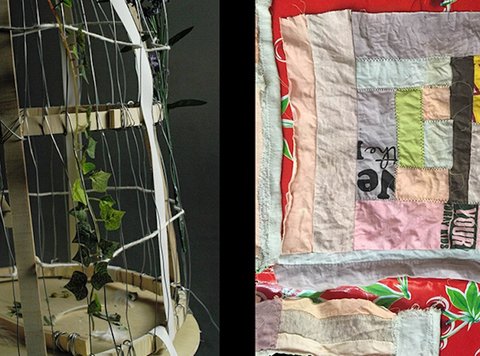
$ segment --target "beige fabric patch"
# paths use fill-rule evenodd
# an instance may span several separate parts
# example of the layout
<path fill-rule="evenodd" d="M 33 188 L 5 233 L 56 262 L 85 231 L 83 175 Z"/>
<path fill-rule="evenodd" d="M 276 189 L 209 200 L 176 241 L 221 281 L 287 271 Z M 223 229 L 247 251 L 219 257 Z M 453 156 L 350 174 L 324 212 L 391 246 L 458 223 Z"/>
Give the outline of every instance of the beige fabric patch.
<path fill-rule="evenodd" d="M 283 300 L 283 310 L 302 310 L 320 319 L 336 316 L 357 315 L 374 315 L 386 319 L 390 319 L 394 318 L 395 314 L 384 308 L 382 308 L 367 300 L 357 299 L 345 299 L 331 300 L 324 303 L 315 304 L 308 298 L 297 300 Z"/>
<path fill-rule="evenodd" d="M 395 355 L 395 347 L 393 342 L 369 340 L 352 341 L 339 343 L 327 344 L 322 344 L 310 339 L 295 334 L 279 333 L 277 341 L 277 351 L 288 352 L 293 352 L 300 355 L 336 356 L 362 356 L 366 355 L 375 356 L 386 356 Z"/>
<path fill-rule="evenodd" d="M 423 111 L 424 120 L 450 119 L 450 89 L 447 87 L 439 87 L 437 88 L 424 88 L 422 93 Z"/>
<path fill-rule="evenodd" d="M 339 316 L 323 319 L 318 319 L 306 312 L 297 310 L 289 310 L 287 311 L 282 311 L 279 333 L 297 334 L 316 341 L 320 343 L 337 343 L 349 341 L 366 340 L 372 340 L 394 342 L 392 319 L 385 319 L 371 315 L 357 315 Z"/>
<path fill-rule="evenodd" d="M 449 197 L 449 169 L 413 169 L 398 167 L 396 175 L 396 196 L 397 200 L 412 201 L 430 201 L 447 202 Z"/>
<path fill-rule="evenodd" d="M 315 88 L 316 92 L 318 125 L 313 222 L 313 248 L 315 252 L 326 251 L 331 252 L 353 250 L 353 240 L 356 188 L 357 130 L 357 119 L 356 115 L 357 101 L 356 81 L 351 19 L 351 13 L 346 10 L 315 15 L 307 15 L 308 25 L 316 77 Z"/>

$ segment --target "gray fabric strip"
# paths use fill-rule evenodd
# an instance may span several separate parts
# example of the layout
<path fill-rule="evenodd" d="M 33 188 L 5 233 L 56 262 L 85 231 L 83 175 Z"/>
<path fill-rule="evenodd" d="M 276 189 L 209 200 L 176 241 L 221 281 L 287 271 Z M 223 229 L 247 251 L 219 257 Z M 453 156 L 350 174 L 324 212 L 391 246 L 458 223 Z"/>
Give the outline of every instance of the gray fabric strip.
<path fill-rule="evenodd" d="M 355 53 L 356 57 L 385 58 L 421 58 L 437 56 L 445 56 L 456 57 L 480 54 L 480 38 L 478 34 L 478 25 L 480 21 L 480 13 L 474 12 L 453 12 L 435 13 L 427 12 L 405 13 L 384 13 L 372 14 L 355 11 L 352 15 L 352 24 L 354 37 Z"/>
<path fill-rule="evenodd" d="M 258 18 L 259 44 L 259 58 L 265 84 L 265 91 L 263 92 L 261 104 L 263 124 L 263 154 L 258 181 L 258 194 L 259 224 L 261 247 L 260 255 L 256 259 L 257 269 L 275 263 L 280 254 L 281 244 L 281 226 L 282 214 L 280 184 L 283 136 L 281 125 L 280 102 L 280 84 L 274 56 L 271 17 L 269 9 L 272 0 L 256 0 L 256 11 Z"/>
<path fill-rule="evenodd" d="M 305 254 L 281 259 L 274 269 L 279 284 L 291 288 L 316 290 L 320 291 L 344 285 L 368 285 L 376 282 L 380 279 L 405 275 L 419 277 L 427 277 L 461 279 L 480 281 L 480 251 L 476 250 L 465 251 L 459 250 L 440 250 L 432 251 L 422 250 L 412 251 L 359 251 L 346 254 Z"/>
<path fill-rule="evenodd" d="M 394 199 L 394 183 L 396 155 L 396 125 L 394 101 L 394 92 L 388 91 L 367 91 L 369 92 L 358 92 L 358 134 L 357 157 L 357 200 L 363 200 L 386 199 Z"/>
<path fill-rule="evenodd" d="M 449 175 L 449 201 L 453 203 L 468 203 L 468 180 L 470 169 L 471 139 L 473 107 L 473 79 L 474 73 L 473 56 L 459 58 L 452 58 L 451 63 L 453 78 L 451 87 L 450 106 L 451 116 L 453 120 L 453 166 Z"/>

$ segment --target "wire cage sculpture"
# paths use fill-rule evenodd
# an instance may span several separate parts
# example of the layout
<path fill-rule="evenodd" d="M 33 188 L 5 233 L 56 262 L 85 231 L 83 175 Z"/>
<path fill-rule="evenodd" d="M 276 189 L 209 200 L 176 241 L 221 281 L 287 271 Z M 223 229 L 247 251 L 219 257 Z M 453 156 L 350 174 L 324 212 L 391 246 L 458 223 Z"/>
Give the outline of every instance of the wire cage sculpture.
<path fill-rule="evenodd" d="M 188 308 L 190 276 L 188 239 L 168 124 L 168 27 L 165 0 L 0 0 L 0 122 L 2 135 L 0 181 L 0 354 L 27 355 L 65 354 L 80 355 L 124 355 L 177 354 L 176 347 L 183 344 L 181 354 L 194 354 L 199 342 L 198 326 Z"/>

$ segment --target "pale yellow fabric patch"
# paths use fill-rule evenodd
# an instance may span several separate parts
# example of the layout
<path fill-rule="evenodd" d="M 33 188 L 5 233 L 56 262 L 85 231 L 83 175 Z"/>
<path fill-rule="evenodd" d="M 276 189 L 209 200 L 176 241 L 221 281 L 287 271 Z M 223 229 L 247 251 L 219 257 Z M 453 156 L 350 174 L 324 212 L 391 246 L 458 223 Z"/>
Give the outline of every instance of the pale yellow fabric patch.
<path fill-rule="evenodd" d="M 449 169 L 414 169 L 398 167 L 396 175 L 396 196 L 397 200 L 416 201 L 435 201 L 444 202 L 448 201 L 449 195 Z"/>
<path fill-rule="evenodd" d="M 439 87 L 437 88 L 424 88 L 422 93 L 423 111 L 424 120 L 450 119 L 450 89 L 447 87 Z"/>

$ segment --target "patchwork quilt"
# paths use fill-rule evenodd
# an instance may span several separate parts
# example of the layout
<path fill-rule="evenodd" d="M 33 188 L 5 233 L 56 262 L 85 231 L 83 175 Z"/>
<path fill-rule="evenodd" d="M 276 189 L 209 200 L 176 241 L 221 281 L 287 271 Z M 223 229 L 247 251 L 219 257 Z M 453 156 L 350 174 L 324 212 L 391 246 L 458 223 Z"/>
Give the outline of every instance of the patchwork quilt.
<path fill-rule="evenodd" d="M 258 59 L 257 70 L 257 315 L 261 314 L 266 301 L 280 299 L 287 301 L 308 299 L 310 303 L 321 305 L 329 300 L 360 299 L 397 313 L 413 308 L 418 310 L 412 325 L 438 310 L 438 335 L 418 328 L 412 332 L 438 346 L 429 351 L 415 345 L 415 337 L 394 335 L 382 351 L 354 352 L 346 347 L 357 340 L 356 336 L 321 341 L 312 330 L 291 331 L 306 338 L 313 354 L 324 355 L 382 354 L 461 355 L 480 355 L 480 255 L 479 251 L 480 157 L 480 14 L 480 3 L 472 0 L 436 1 L 335 1 L 257 0 Z M 291 338 L 282 335 L 283 347 L 271 342 L 268 347 L 257 344 L 257 352 L 309 354 L 305 348 L 297 348 Z M 257 340 L 263 340 L 265 328 L 257 322 Z M 277 336 L 282 325 L 276 323 Z"/>

